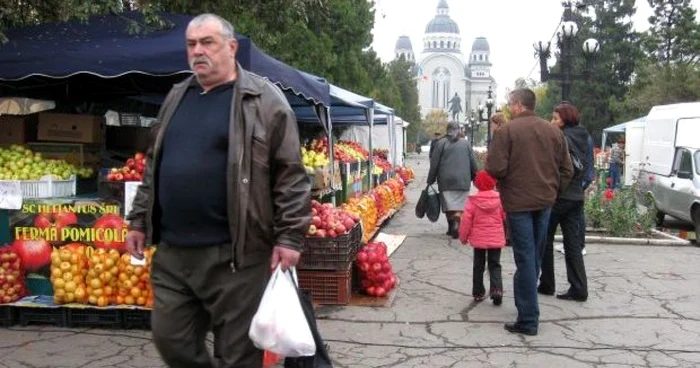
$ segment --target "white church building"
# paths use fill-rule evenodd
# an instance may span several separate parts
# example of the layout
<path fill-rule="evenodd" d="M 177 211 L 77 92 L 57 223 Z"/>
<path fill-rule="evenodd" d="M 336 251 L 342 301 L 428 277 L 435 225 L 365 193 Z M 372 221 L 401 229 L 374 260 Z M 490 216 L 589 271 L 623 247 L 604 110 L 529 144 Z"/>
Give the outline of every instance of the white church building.
<path fill-rule="evenodd" d="M 409 36 L 402 36 L 396 41 L 395 54 L 396 59 L 402 57 L 417 64 L 418 70 L 417 83 L 422 117 L 435 110 L 449 111 L 450 103 L 456 92 L 460 99 L 463 110 L 460 114 L 458 120 L 464 123 L 471 109 L 478 109 L 479 105 L 485 105 L 487 98 L 487 92 L 490 86 L 495 93 L 497 89 L 497 84 L 490 71 L 491 65 L 489 44 L 485 37 L 477 37 L 472 43 L 470 52 L 466 58 L 462 51 L 462 41 L 458 24 L 449 15 L 449 7 L 446 0 L 439 0 L 435 17 L 427 24 L 422 44 L 423 48 L 420 56 L 416 57 Z M 497 96 L 493 93 L 492 98 Z"/>

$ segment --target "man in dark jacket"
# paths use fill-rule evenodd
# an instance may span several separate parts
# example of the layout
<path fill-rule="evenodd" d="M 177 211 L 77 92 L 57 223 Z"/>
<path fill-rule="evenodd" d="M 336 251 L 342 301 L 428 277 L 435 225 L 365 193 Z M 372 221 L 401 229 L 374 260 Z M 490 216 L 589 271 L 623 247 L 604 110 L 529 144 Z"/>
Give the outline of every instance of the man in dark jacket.
<path fill-rule="evenodd" d="M 573 177 L 571 182 L 560 195 L 552 209 L 544 255 L 538 292 L 547 295 L 553 295 L 555 291 L 555 283 L 553 249 L 554 238 L 557 227 L 561 225 L 568 281 L 570 286 L 567 292 L 557 295 L 558 299 L 581 301 L 587 300 L 588 295 L 586 275 L 582 252 L 582 245 L 586 234 L 581 229 L 584 213 L 584 195 L 583 182 L 586 176 L 585 169 L 587 159 L 586 155 L 589 137 L 587 130 L 579 124 L 579 115 L 577 109 L 569 103 L 561 103 L 554 110 L 552 124 L 563 131 L 568 143 L 569 152 L 583 163 L 583 170 Z"/>
<path fill-rule="evenodd" d="M 533 335 L 538 334 L 539 313 L 537 283 L 544 246 L 551 207 L 555 202 L 560 190 L 568 185 L 573 173 L 572 166 L 562 132 L 534 114 L 536 99 L 534 92 L 528 89 L 518 89 L 510 93 L 508 104 L 510 111 L 514 114 L 514 118 L 494 135 L 488 154 L 486 169 L 489 174 L 499 180 L 499 189 L 511 234 L 516 270 L 514 277 L 514 295 L 518 316 L 515 323 L 507 323 L 504 327 L 509 332 Z"/>
<path fill-rule="evenodd" d="M 126 246 L 133 256 L 142 258 L 145 243 L 159 244 L 152 262 L 151 280 L 155 299 L 152 321 L 153 340 L 166 365 L 173 367 L 262 367 L 262 354 L 248 338 L 248 328 L 257 309 L 272 268 L 288 269 L 297 263 L 310 219 L 310 184 L 301 159 L 297 128 L 293 112 L 280 91 L 268 81 L 241 68 L 234 60 L 238 45 L 230 22 L 212 14 L 204 14 L 194 18 L 186 28 L 187 54 L 194 76 L 174 86 L 163 103 L 158 118 L 161 125 L 152 148 L 148 151 L 146 170 L 127 219 L 130 223 Z M 210 329 L 214 335 L 213 359 L 208 354 L 204 339 Z"/>

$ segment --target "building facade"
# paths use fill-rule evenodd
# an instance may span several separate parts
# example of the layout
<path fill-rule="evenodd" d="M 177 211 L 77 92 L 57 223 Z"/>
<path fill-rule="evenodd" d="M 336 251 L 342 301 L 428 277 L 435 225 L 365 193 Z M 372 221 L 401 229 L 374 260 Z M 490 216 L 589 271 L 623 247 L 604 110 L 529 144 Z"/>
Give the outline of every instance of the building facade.
<path fill-rule="evenodd" d="M 477 37 L 471 45 L 471 49 L 466 58 L 462 51 L 462 41 L 459 26 L 449 15 L 449 7 L 446 0 L 439 0 L 435 17 L 427 24 L 422 44 L 422 51 L 419 57 L 415 56 L 410 38 L 402 35 L 397 41 L 394 54 L 397 59 L 401 57 L 416 63 L 418 72 L 417 81 L 421 111 L 423 117 L 433 111 L 439 110 L 448 112 L 451 121 L 453 115 L 449 112 L 455 93 L 458 97 L 463 111 L 458 116 L 458 122 L 465 122 L 469 111 L 485 104 L 489 85 L 495 91 L 497 87 L 496 82 L 491 73 L 490 47 L 485 37 Z M 495 99 L 495 92 L 491 98 Z"/>

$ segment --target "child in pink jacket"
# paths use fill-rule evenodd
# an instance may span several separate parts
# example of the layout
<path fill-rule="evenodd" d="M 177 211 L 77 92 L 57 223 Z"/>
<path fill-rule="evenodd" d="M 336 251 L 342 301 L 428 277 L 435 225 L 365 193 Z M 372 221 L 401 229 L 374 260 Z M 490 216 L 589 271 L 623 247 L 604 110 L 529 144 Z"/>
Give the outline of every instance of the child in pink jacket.
<path fill-rule="evenodd" d="M 468 243 L 474 248 L 473 271 L 473 282 L 472 295 L 476 301 L 482 301 L 485 297 L 485 290 L 483 278 L 487 259 L 490 278 L 490 297 L 495 305 L 501 305 L 503 292 L 500 260 L 501 250 L 505 245 L 504 227 L 505 212 L 502 206 L 499 193 L 494 190 L 497 181 L 485 171 L 480 169 L 473 182 L 479 192 L 469 196 L 464 208 L 459 229 L 459 239 L 464 244 Z"/>

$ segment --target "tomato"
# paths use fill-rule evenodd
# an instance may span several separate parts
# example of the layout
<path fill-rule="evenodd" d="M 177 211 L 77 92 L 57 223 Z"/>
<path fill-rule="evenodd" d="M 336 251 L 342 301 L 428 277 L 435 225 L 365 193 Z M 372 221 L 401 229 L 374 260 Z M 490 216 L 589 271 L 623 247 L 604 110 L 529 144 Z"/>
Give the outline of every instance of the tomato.
<path fill-rule="evenodd" d="M 370 286 L 365 289 L 366 293 L 371 296 L 376 296 L 376 288 L 374 286 Z"/>
<path fill-rule="evenodd" d="M 52 247 L 47 241 L 42 239 L 36 240 L 18 240 L 20 239 L 14 241 L 12 247 L 17 253 L 27 271 L 37 271 L 51 262 Z"/>

